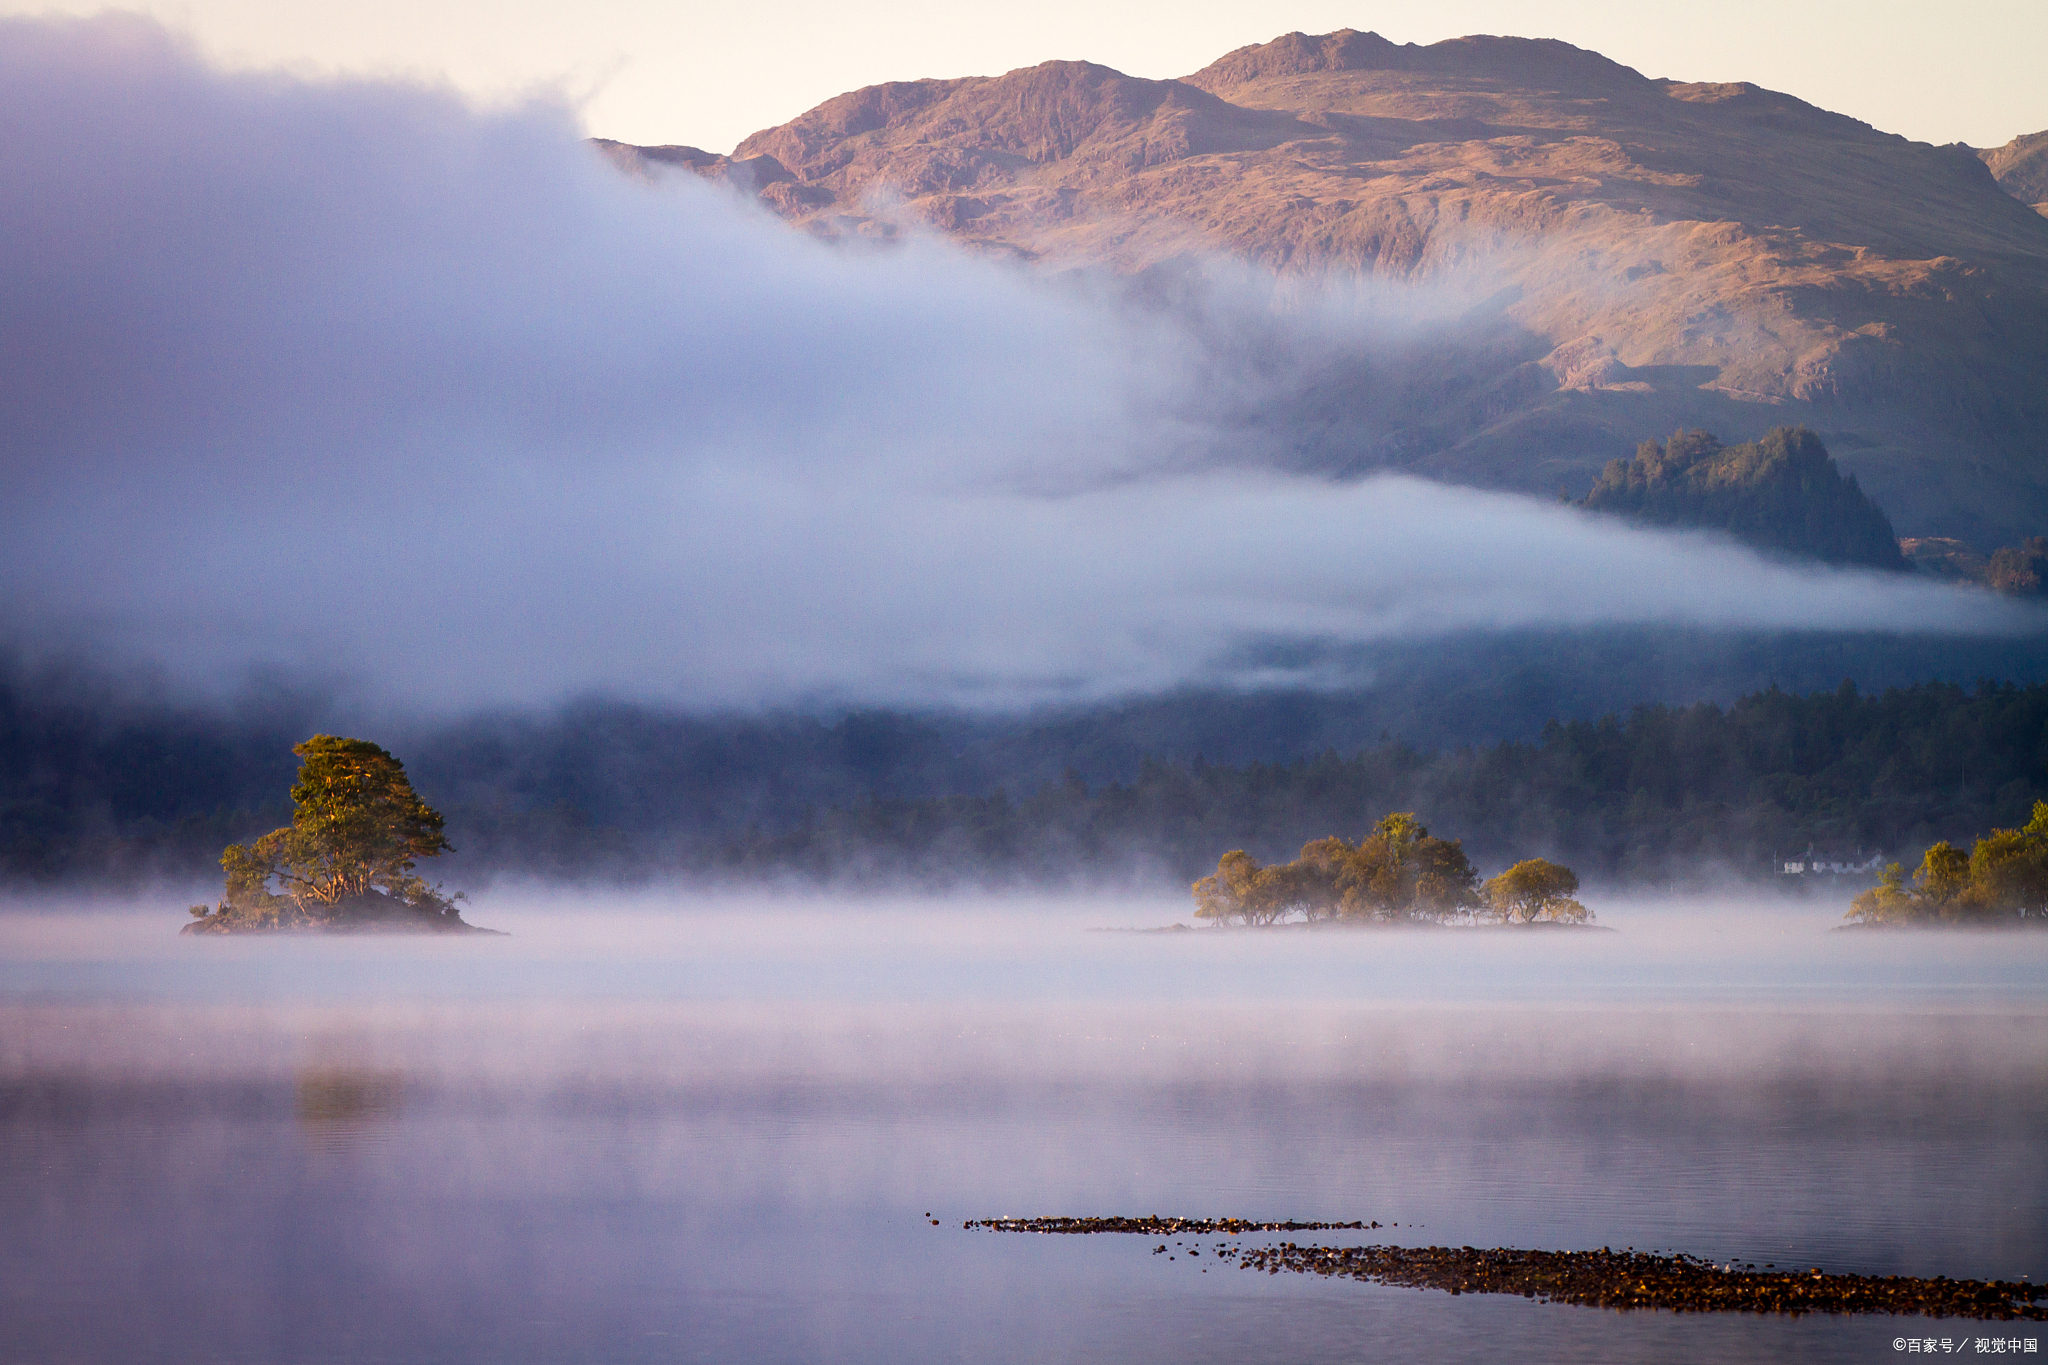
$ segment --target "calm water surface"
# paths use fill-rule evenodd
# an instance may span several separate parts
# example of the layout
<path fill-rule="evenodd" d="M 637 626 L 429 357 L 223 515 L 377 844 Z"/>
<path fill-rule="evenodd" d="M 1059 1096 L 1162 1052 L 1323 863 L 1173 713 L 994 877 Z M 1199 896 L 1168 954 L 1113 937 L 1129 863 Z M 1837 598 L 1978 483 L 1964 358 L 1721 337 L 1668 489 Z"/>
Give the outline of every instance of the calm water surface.
<path fill-rule="evenodd" d="M 495 897 L 470 917 L 515 931 L 507 940 L 178 941 L 175 915 L 45 903 L 0 913 L 0 1361 L 1725 1361 L 1894 1359 L 1894 1337 L 2048 1336 L 2041 1328 L 1914 1319 L 1709 1317 L 1614 1312 L 1243 1272 L 1146 1238 L 1000 1235 L 959 1226 L 986 1215 L 1158 1213 L 1398 1223 L 1323 1240 L 1568 1248 L 1631 1246 L 1838 1271 L 2016 1277 L 2048 1275 L 2048 942 L 1826 934 L 1833 912 L 1713 904 L 1600 908 L 1617 934 L 1100 934 L 1092 926 L 1171 922 L 1179 904 L 990 902 L 893 906 L 659 898 L 601 905 L 558 896 Z"/>

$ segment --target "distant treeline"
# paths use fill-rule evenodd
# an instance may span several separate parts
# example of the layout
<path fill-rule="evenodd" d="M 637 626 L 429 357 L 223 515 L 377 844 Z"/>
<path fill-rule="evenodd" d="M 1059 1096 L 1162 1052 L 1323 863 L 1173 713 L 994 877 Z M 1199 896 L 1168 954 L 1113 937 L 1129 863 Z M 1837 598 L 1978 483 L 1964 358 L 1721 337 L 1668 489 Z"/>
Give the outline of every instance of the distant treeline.
<path fill-rule="evenodd" d="M 1293 858 L 1308 838 L 1361 835 L 1371 812 L 1412 810 L 1434 828 L 1456 830 L 1489 874 L 1509 856 L 1550 856 L 1592 879 L 1683 874 L 1706 866 L 1760 869 L 1773 853 L 1861 844 L 1913 862 L 1924 845 L 2023 820 L 2042 783 L 2042 689 L 1918 685 L 1883 695 L 1792 695 L 1849 676 L 1870 685 L 1933 676 L 2048 678 L 2044 643 L 1831 635 L 1696 637 L 1685 632 L 1607 631 L 1438 641 L 1383 649 L 1360 660 L 1375 685 L 1348 693 L 1181 694 L 1022 717 L 900 713 L 700 715 L 608 700 L 439 723 L 374 724 L 318 695 L 273 688 L 215 706 L 155 695 L 78 667 L 32 669 L 0 658 L 0 879 L 16 884 L 219 877 L 219 851 L 286 823 L 296 744 L 319 731 L 366 734 L 401 757 L 457 849 L 442 874 L 468 887 L 495 873 L 608 878 L 664 873 L 1037 882 L 1112 875 L 1186 884 L 1235 847 L 1268 862 Z M 1630 710 L 1631 702 L 1705 697 L 1733 704 Z"/>
<path fill-rule="evenodd" d="M 1054 882 L 1088 869 L 1135 869 L 1177 882 L 1210 872 L 1220 851 L 1241 847 L 1261 861 L 1281 861 L 1330 830 L 1362 832 L 1372 811 L 1401 807 L 1465 835 L 1465 847 L 1481 869 L 1539 853 L 1601 880 L 1650 881 L 1726 875 L 1774 876 L 1780 856 L 1808 846 L 1875 849 L 1912 861 L 1929 844 L 2027 820 L 2035 800 L 2048 798 L 2048 686 L 1928 684 L 1866 697 L 1848 685 L 1804 697 L 1769 689 L 1728 706 L 1648 707 L 1594 721 L 1551 723 L 1537 740 L 1425 753 L 1400 743 L 1288 763 L 1235 766 L 1147 762 L 1134 780 L 1091 787 L 1076 775 L 1016 800 L 1002 793 L 912 801 L 871 800 L 824 812 L 798 830 L 728 844 L 717 865 L 738 873 L 943 881 L 962 876 Z"/>

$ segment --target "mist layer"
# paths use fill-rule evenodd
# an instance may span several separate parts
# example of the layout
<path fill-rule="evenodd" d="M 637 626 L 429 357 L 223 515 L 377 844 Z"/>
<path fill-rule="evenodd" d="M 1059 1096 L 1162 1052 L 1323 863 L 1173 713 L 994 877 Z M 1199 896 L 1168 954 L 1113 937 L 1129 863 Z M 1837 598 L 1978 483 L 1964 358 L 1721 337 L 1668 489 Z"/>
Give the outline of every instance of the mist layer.
<path fill-rule="evenodd" d="M 0 107 L 15 133 L 0 150 L 0 323 L 10 496 L 0 511 L 0 568 L 12 590 L 1 623 L 19 640 L 157 661 L 189 681 L 223 681 L 259 664 L 321 670 L 422 709 L 539 701 L 594 689 L 707 706 L 825 701 L 998 706 L 1199 686 L 1354 683 L 1345 650 L 1364 642 L 1480 628 L 1615 623 L 1995 632 L 2025 627 L 2015 608 L 1926 583 L 1773 564 L 1712 537 L 1650 534 L 1529 500 L 1390 478 L 1338 484 L 1279 473 L 1285 441 L 1257 433 L 1261 381 L 1233 339 L 1121 301 L 1116 291 L 965 256 L 929 240 L 877 252 L 819 244 L 688 178 L 648 186 L 619 175 L 586 147 L 570 110 L 543 104 L 479 111 L 445 88 L 214 71 L 174 34 L 137 18 L 0 24 Z M 1398 348 L 1406 322 L 1445 311 L 1420 295 L 1383 320 L 1313 318 L 1314 344 Z"/>

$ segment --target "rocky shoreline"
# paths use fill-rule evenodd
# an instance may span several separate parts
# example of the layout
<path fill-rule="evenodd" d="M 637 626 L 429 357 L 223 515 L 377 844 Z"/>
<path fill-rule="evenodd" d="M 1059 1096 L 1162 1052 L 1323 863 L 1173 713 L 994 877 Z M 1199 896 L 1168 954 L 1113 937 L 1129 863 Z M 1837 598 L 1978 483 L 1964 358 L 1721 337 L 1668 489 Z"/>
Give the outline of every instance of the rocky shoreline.
<path fill-rule="evenodd" d="M 469 935 L 505 936 L 504 932 L 471 924 L 462 919 L 457 902 L 434 897 L 415 904 L 373 891 L 326 905 L 301 906 L 288 898 L 273 898 L 269 907 L 241 907 L 226 899 L 217 907 L 191 906 L 192 919 L 179 932 L 193 936 L 305 934 L 331 935 Z"/>

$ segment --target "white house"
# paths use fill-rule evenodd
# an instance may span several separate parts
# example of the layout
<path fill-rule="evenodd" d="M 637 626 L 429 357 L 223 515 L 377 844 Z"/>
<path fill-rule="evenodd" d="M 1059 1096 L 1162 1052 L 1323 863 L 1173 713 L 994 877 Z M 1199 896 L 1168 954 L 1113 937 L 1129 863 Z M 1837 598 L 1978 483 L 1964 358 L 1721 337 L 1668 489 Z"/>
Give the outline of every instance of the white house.
<path fill-rule="evenodd" d="M 1810 843 L 1808 849 L 1802 854 L 1783 862 L 1782 871 L 1784 875 L 1831 874 L 1856 875 L 1877 872 L 1883 864 L 1883 854 L 1875 850 L 1866 856 L 1860 848 L 1852 857 L 1818 853 Z"/>

